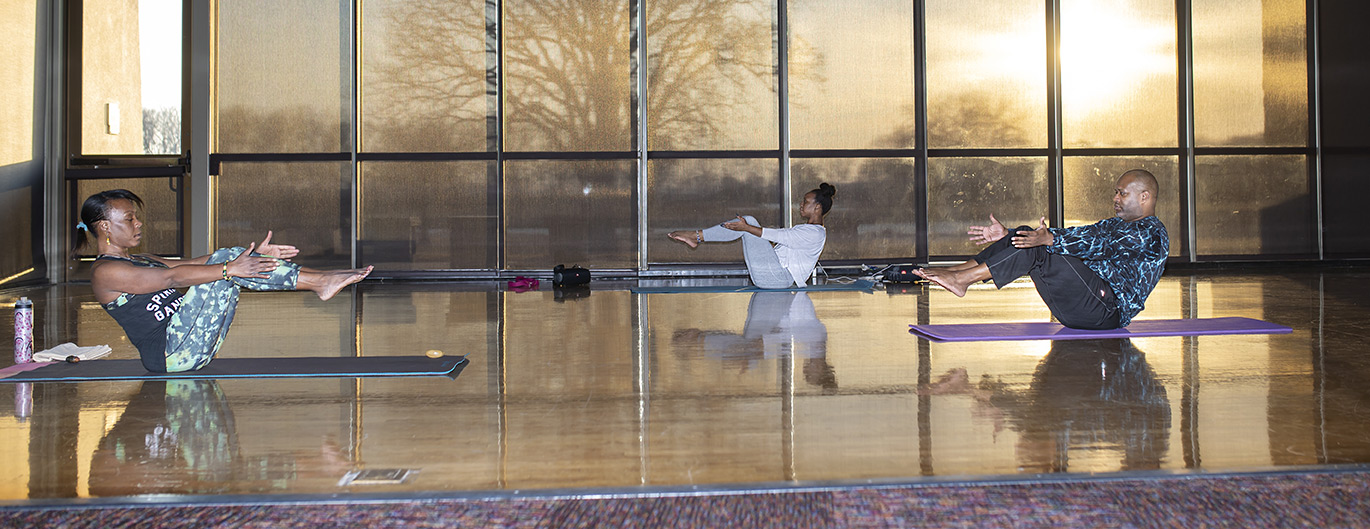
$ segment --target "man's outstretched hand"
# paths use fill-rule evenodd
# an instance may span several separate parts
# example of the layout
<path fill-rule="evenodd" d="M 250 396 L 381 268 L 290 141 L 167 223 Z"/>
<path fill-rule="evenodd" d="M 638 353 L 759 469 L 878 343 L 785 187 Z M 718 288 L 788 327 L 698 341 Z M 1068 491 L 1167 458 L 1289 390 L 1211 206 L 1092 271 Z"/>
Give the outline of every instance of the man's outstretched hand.
<path fill-rule="evenodd" d="M 1004 225 L 991 214 L 990 219 L 991 222 L 989 226 L 971 226 L 967 232 L 970 236 L 970 240 L 977 244 L 985 244 L 994 242 L 1004 237 L 1008 232 Z"/>
<path fill-rule="evenodd" d="M 1014 247 L 1019 248 L 1029 248 L 1039 246 L 1048 246 L 1052 245 L 1054 241 L 1054 237 L 1048 229 L 1048 225 L 1045 217 L 1041 217 L 1039 227 L 1031 231 L 1017 231 L 1011 241 Z"/>
<path fill-rule="evenodd" d="M 273 233 L 270 229 L 261 243 L 257 245 L 257 252 L 266 256 L 288 260 L 299 254 L 299 250 L 295 246 L 289 245 L 271 244 L 271 240 Z"/>

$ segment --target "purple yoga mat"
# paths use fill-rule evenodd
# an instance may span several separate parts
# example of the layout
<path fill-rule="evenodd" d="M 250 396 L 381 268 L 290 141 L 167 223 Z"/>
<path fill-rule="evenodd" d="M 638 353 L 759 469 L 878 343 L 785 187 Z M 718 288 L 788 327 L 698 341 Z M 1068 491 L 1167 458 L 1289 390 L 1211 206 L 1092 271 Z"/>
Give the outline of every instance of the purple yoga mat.
<path fill-rule="evenodd" d="M 1292 328 L 1255 319 L 1240 317 L 1223 318 L 1156 320 L 1135 320 L 1126 328 L 1107 330 L 1083 330 L 1067 328 L 1057 323 L 1042 322 L 1024 323 L 945 324 L 937 325 L 910 325 L 910 333 L 920 335 L 933 341 L 982 341 L 1095 339 L 1165 336 L 1249 334 L 1283 334 L 1292 332 Z"/>

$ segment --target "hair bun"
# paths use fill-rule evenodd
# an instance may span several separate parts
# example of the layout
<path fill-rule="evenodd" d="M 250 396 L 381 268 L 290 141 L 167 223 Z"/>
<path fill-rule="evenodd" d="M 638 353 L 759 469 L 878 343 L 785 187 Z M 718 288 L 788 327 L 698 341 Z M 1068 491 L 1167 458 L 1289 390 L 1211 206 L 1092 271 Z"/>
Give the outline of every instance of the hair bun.
<path fill-rule="evenodd" d="M 831 198 L 831 197 L 835 196 L 835 187 L 827 183 L 821 183 L 819 187 L 819 192 L 824 195 Z"/>

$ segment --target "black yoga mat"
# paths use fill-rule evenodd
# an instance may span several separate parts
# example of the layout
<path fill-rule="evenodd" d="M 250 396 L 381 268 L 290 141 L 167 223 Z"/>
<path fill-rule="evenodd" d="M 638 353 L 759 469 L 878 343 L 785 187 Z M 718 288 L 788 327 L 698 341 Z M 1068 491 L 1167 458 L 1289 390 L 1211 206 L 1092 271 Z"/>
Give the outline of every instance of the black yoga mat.
<path fill-rule="evenodd" d="M 424 356 L 377 356 L 373 357 L 302 357 L 280 358 L 218 358 L 201 370 L 176 373 L 155 373 L 147 371 L 139 360 L 93 360 L 76 363 L 54 362 L 24 371 L 24 365 L 0 369 L 0 382 L 68 382 L 124 380 L 258 378 L 355 377 L 447 376 L 454 379 L 468 363 L 466 356 L 447 356 L 435 359 Z"/>

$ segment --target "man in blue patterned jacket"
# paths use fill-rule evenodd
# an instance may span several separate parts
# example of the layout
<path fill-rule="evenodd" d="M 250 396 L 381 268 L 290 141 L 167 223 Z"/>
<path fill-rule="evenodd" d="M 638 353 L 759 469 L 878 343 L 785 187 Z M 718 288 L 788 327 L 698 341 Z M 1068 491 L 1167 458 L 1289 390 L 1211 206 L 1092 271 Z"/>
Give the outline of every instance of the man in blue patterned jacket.
<path fill-rule="evenodd" d="M 1044 216 L 1036 229 L 1022 226 L 1010 232 L 991 215 L 991 226 L 971 226 L 969 233 L 972 241 L 979 243 L 994 242 L 972 260 L 952 267 L 921 269 L 917 274 L 962 297 L 970 284 L 991 278 L 998 289 L 1024 275 L 1028 275 L 1058 322 L 1068 327 L 1083 329 L 1108 329 L 1124 327 L 1144 308 L 1144 302 L 1159 280 L 1169 253 L 1168 235 L 1163 223 L 1154 215 L 1158 183 L 1149 171 L 1134 168 L 1118 178 L 1113 201 L 1115 216 L 1091 225 L 1068 228 L 1048 228 Z"/>

